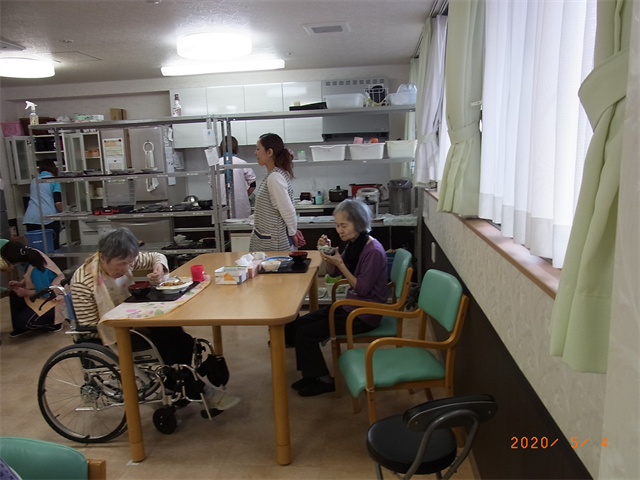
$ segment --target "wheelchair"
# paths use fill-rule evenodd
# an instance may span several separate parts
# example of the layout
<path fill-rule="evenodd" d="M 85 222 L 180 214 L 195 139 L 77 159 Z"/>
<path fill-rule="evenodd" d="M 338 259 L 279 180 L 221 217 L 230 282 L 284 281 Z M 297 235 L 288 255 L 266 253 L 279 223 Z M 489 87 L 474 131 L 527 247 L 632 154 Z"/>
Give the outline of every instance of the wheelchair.
<path fill-rule="evenodd" d="M 102 345 L 96 328 L 77 325 L 70 292 L 62 286 L 50 286 L 31 296 L 32 302 L 41 297 L 47 302 L 55 299 L 59 293 L 63 296 L 67 312 L 66 319 L 72 327 L 65 333 L 73 336 L 73 344 L 58 350 L 45 363 L 40 374 L 38 384 L 38 404 L 43 417 L 53 430 L 69 440 L 81 443 L 98 443 L 110 441 L 127 430 L 123 391 L 117 354 L 109 348 Z M 166 365 L 152 341 L 141 332 L 131 329 L 134 366 L 139 404 L 159 404 L 153 415 L 153 423 L 157 430 L 164 434 L 171 434 L 176 430 L 178 422 L 174 412 L 192 402 L 201 402 L 205 409 L 201 411 L 202 417 L 210 420 L 222 412 L 216 409 L 207 409 L 203 389 L 194 387 L 205 375 L 214 386 L 225 386 L 228 380 L 228 371 L 223 357 L 215 355 L 211 343 L 203 339 L 195 339 L 191 364 Z"/>

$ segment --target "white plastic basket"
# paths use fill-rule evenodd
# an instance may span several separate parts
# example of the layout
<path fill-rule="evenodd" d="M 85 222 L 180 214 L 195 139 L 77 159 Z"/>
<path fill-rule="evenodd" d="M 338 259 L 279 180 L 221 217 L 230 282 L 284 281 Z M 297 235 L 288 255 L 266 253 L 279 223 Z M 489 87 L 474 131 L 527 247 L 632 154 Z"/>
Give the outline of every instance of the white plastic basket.
<path fill-rule="evenodd" d="M 381 143 L 359 144 L 350 144 L 349 147 L 350 156 L 352 160 L 377 159 L 382 159 L 383 157 L 384 148 L 385 142 L 379 142 Z"/>
<path fill-rule="evenodd" d="M 313 161 L 340 161 L 345 159 L 346 144 L 336 144 L 334 145 L 311 145 L 310 148 L 312 153 L 312 157 Z"/>
<path fill-rule="evenodd" d="M 323 98 L 327 104 L 327 109 L 344 108 L 356 108 L 363 107 L 366 98 L 364 94 L 358 93 L 354 93 L 350 94 L 345 94 L 327 95 Z"/>
<path fill-rule="evenodd" d="M 414 158 L 417 146 L 417 140 L 398 140 L 396 141 L 387 141 L 387 150 L 389 158 Z"/>

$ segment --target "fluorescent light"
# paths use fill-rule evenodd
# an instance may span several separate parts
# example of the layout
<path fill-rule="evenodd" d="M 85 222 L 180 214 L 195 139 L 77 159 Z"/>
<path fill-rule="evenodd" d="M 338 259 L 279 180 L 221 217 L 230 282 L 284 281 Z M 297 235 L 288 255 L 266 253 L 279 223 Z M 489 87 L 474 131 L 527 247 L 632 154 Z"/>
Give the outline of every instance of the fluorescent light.
<path fill-rule="evenodd" d="M 219 73 L 249 71 L 271 70 L 284 68 L 285 64 L 284 59 L 258 59 L 256 60 L 251 60 L 235 62 L 221 62 L 213 63 L 167 66 L 161 67 L 161 71 L 164 76 L 170 76 L 193 75 Z"/>
<path fill-rule="evenodd" d="M 223 32 L 217 32 L 215 33 L 198 33 L 186 35 L 178 38 L 177 45 L 177 52 L 182 58 L 219 60 L 242 57 L 252 52 L 252 44 L 251 40 L 248 36 L 237 33 Z"/>
<path fill-rule="evenodd" d="M 0 59 L 0 76 L 16 78 L 44 78 L 54 76 L 55 72 L 54 65 L 50 62 L 33 58 L 17 57 L 4 57 Z"/>

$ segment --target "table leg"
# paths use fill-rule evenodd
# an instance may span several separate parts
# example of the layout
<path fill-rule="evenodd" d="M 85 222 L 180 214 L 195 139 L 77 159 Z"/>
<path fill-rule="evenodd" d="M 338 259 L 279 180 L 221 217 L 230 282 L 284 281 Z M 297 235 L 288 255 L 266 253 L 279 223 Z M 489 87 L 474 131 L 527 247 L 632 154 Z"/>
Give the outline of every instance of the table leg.
<path fill-rule="evenodd" d="M 269 327 L 272 370 L 272 377 L 274 400 L 274 412 L 277 455 L 277 462 L 281 465 L 287 465 L 291 463 L 291 451 L 288 406 L 286 376 L 284 333 L 284 324 L 280 325 L 273 325 Z"/>
<path fill-rule="evenodd" d="M 132 461 L 137 462 L 145 459 L 144 445 L 137 393 L 137 389 L 134 370 L 130 335 L 130 331 L 128 327 L 120 327 L 115 328 L 117 341 L 121 379 L 123 387 L 125 408 Z"/>
<path fill-rule="evenodd" d="M 318 276 L 314 274 L 311 284 L 309 292 L 309 307 L 311 313 L 319 309 L 318 298 Z"/>
<path fill-rule="evenodd" d="M 217 325 L 212 326 L 213 334 L 213 345 L 214 351 L 216 355 L 223 355 L 223 346 L 222 341 L 221 326 Z"/>

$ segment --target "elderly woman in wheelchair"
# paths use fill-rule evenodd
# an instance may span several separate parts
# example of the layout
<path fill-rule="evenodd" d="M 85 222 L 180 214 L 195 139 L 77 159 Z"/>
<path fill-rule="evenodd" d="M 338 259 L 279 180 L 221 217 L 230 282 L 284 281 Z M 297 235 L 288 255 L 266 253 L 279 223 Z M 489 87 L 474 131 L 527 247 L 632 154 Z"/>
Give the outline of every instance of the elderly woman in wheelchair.
<path fill-rule="evenodd" d="M 129 295 L 128 288 L 133 282 L 132 270 L 152 270 L 148 276 L 151 281 L 158 282 L 168 271 L 166 257 L 160 253 L 140 252 L 138 241 L 128 229 L 121 227 L 99 240 L 97 253 L 88 258 L 72 277 L 70 293 L 58 286 L 39 293 L 54 298 L 57 292 L 63 294 L 75 344 L 59 350 L 47 361 L 41 373 L 38 388 L 39 405 L 45 419 L 53 429 L 68 439 L 85 443 L 105 442 L 125 432 L 126 422 L 116 345 L 103 335 L 110 348 L 103 346 L 97 334 L 97 324 L 102 315 L 124 301 Z M 194 401 L 201 401 L 205 408 L 202 413 L 204 418 L 210 418 L 238 404 L 240 399 L 203 383 L 203 376 L 216 386 L 225 385 L 228 379 L 228 371 L 222 357 L 216 357 L 210 343 L 205 340 L 193 338 L 180 327 L 153 327 L 131 331 L 139 401 L 143 403 L 162 403 L 163 407 L 155 411 L 153 420 L 157 429 L 164 433 L 172 433 L 177 427 L 175 409 Z"/>

